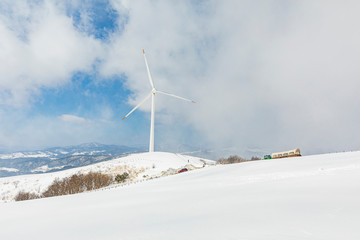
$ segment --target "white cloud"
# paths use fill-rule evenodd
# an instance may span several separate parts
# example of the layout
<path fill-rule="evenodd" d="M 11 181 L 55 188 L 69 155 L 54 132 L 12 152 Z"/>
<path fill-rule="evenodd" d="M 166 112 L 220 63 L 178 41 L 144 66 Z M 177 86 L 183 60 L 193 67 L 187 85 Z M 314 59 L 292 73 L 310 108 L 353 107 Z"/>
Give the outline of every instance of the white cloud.
<path fill-rule="evenodd" d="M 66 114 L 62 114 L 64 115 L 59 116 L 59 119 L 65 122 L 81 124 L 88 122 L 89 121 L 84 118 L 73 115 Z"/>
<path fill-rule="evenodd" d="M 77 71 L 91 72 L 96 59 L 104 60 L 100 70 L 102 76 L 122 75 L 127 77 L 124 85 L 134 93 L 129 99 L 129 103 L 134 105 L 149 93 L 150 89 L 141 50 L 145 48 L 155 84 L 158 89 L 196 100 L 198 104 L 191 104 L 162 96 L 157 97 L 157 120 L 161 129 L 157 129 L 157 141 L 161 142 L 174 137 L 173 142 L 190 142 L 189 133 L 181 131 L 189 126 L 197 132 L 203 142 L 210 142 L 217 146 L 256 146 L 278 151 L 288 148 L 300 147 L 306 152 L 336 151 L 360 148 L 359 137 L 355 134 L 359 129 L 360 115 L 356 109 L 359 102 L 360 71 L 357 65 L 360 59 L 358 22 L 360 6 L 357 1 L 256 1 L 130 1 L 112 0 L 113 5 L 119 12 L 119 31 L 112 34 L 107 44 L 101 42 L 75 28 L 61 1 L 13 1 L 7 0 L 0 3 L 0 105 L 22 106 L 28 104 L 43 88 L 56 87 L 69 83 L 73 73 Z M 37 138 L 39 142 L 46 142 L 46 136 L 62 136 L 66 138 L 76 133 L 78 139 L 88 139 L 97 135 L 104 127 L 87 135 L 85 125 L 82 129 L 67 125 L 65 130 L 63 118 L 56 118 L 55 123 L 44 123 L 55 119 L 37 119 L 34 124 L 46 126 Z M 14 134 L 9 141 L 16 142 L 25 131 L 28 142 L 35 128 L 29 124 Z M 105 109 L 98 114 L 109 123 L 113 117 L 113 109 Z M 84 17 L 79 28 L 89 29 L 89 21 Z M 76 7 L 81 6 L 79 1 L 65 1 Z M 6 139 L 10 132 L 3 131 L 0 139 Z M 140 109 L 149 111 L 149 103 Z M 60 131 L 50 133 L 54 127 Z M 20 126 L 23 121 L 15 120 Z M 86 16 L 86 11 L 80 13 Z"/>
<path fill-rule="evenodd" d="M 36 2 L 16 1 L 16 3 L 5 1 L 0 5 L 1 9 L 0 16 L 0 50 L 2 53 L 0 56 L 0 104 L 19 106 L 28 104 L 34 95 L 38 94 L 41 89 L 45 87 L 55 87 L 63 85 L 69 82 L 73 73 L 77 71 L 91 71 L 94 61 L 101 55 L 102 47 L 100 42 L 89 36 L 76 30 L 70 17 L 66 16 L 65 11 L 60 4 L 53 1 Z"/>
<path fill-rule="evenodd" d="M 40 148 L 46 146 L 78 144 L 84 142 L 98 141 L 106 143 L 121 143 L 128 137 L 118 134 L 114 134 L 114 130 L 127 134 L 127 129 L 112 120 L 113 112 L 107 105 L 102 103 L 100 98 L 99 103 L 88 110 L 78 109 L 81 114 L 85 112 L 86 118 L 82 118 L 78 116 L 66 114 L 58 116 L 51 116 L 61 111 L 57 109 L 52 113 L 46 113 L 39 115 L 37 108 L 31 108 L 35 102 L 41 98 L 42 90 L 49 88 L 59 88 L 70 83 L 74 72 L 83 71 L 90 75 L 96 71 L 96 65 L 102 57 L 105 50 L 103 41 L 93 38 L 88 18 L 80 18 L 81 23 L 74 24 L 74 20 L 67 11 L 80 11 L 81 17 L 85 17 L 87 8 L 82 8 L 86 3 L 82 1 L 59 1 L 55 0 L 37 1 L 19 1 L 5 0 L 0 2 L 0 107 L 0 121 L 1 125 L 0 134 L 0 141 L 1 149 L 26 148 Z"/>
<path fill-rule="evenodd" d="M 360 72 L 357 66 L 360 56 L 358 44 L 360 36 L 358 28 L 360 5 L 355 1 L 337 2 L 263 1 L 259 2 L 241 1 L 199 1 L 197 5 L 192 1 L 171 2 L 165 1 L 114 1 L 119 11 L 130 14 L 124 32 L 113 36 L 107 61 L 101 70 L 104 75 L 123 74 L 127 76 L 126 86 L 134 92 L 134 96 L 128 101 L 132 104 L 137 103 L 150 90 L 140 49 L 145 48 L 155 84 L 160 89 L 198 100 L 196 106 L 159 97 L 157 101 L 157 110 L 166 110 L 166 114 L 174 118 L 165 117 L 162 123 L 172 123 L 180 121 L 183 125 L 190 124 L 218 146 L 227 145 L 242 147 L 255 146 L 276 150 L 287 148 L 300 147 L 306 152 L 319 152 L 360 148 L 359 137 L 353 133 L 359 130 L 360 114 L 355 110 L 360 97 L 356 92 L 359 87 Z M 149 110 L 147 106 L 141 110 Z"/>

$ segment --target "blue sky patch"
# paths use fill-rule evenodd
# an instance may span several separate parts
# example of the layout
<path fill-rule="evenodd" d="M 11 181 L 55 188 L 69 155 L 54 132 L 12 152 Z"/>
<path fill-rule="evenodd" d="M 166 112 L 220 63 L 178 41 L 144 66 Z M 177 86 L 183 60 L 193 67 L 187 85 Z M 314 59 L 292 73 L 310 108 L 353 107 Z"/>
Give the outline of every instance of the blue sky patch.
<path fill-rule="evenodd" d="M 75 27 L 81 31 L 84 31 L 98 39 L 108 39 L 109 35 L 114 32 L 120 30 L 118 26 L 118 19 L 119 15 L 117 11 L 113 9 L 109 1 L 87 1 L 80 3 L 80 6 L 76 8 L 72 8 L 68 5 L 68 13 L 73 19 Z"/>

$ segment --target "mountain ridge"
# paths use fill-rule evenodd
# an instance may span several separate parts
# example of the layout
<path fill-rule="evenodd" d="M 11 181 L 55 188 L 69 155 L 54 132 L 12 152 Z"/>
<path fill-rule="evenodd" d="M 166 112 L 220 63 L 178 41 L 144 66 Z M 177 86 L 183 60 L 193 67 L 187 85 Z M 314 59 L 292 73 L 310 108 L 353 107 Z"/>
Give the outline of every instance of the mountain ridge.
<path fill-rule="evenodd" d="M 134 153 L 145 151 L 145 147 L 133 147 L 121 145 L 107 145 L 93 142 L 76 145 L 60 147 L 53 147 L 32 151 L 18 151 L 14 153 L 0 154 L 0 177 L 5 177 L 28 174 L 41 173 L 59 171 L 67 169 L 89 165 L 95 163 L 104 161 Z"/>

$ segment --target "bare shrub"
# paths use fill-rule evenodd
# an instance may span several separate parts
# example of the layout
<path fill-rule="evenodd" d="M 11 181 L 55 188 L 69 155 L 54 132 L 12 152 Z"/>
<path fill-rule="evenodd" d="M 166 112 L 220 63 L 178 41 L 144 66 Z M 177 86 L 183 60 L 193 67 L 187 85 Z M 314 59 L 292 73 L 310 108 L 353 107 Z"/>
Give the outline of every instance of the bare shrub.
<path fill-rule="evenodd" d="M 40 196 L 34 193 L 31 193 L 22 191 L 20 192 L 15 196 L 14 200 L 17 201 L 21 201 L 35 199 L 40 198 Z"/>
<path fill-rule="evenodd" d="M 65 183 L 65 179 L 63 180 L 61 180 L 57 178 L 54 181 L 43 194 L 44 197 L 48 197 L 55 196 L 64 195 Z"/>
<path fill-rule="evenodd" d="M 46 197 L 50 197 L 64 195 L 79 193 L 105 187 L 113 183 L 113 176 L 111 175 L 101 173 L 97 172 L 90 172 L 86 174 L 82 174 L 78 173 L 68 177 L 62 179 L 56 178 L 46 191 L 39 195 L 32 193 L 22 191 L 17 194 L 14 199 L 16 201 L 20 201 L 41 198 Z"/>
<path fill-rule="evenodd" d="M 116 182 L 120 183 L 125 181 L 125 180 L 129 178 L 129 174 L 126 172 L 122 173 L 124 174 L 120 174 L 116 175 L 115 180 Z"/>
<path fill-rule="evenodd" d="M 232 155 L 227 158 L 220 158 L 217 162 L 217 164 L 229 164 L 245 162 L 259 160 L 261 160 L 261 158 L 257 157 L 252 157 L 250 160 L 248 159 L 243 158 L 236 155 Z"/>
<path fill-rule="evenodd" d="M 87 191 L 97 189 L 110 185 L 113 181 L 113 179 L 111 175 L 103 174 L 101 173 L 91 172 L 86 175 L 84 175 L 83 184 L 82 186 L 83 190 Z"/>
<path fill-rule="evenodd" d="M 44 197 L 49 197 L 63 195 L 73 194 L 92 190 L 101 188 L 110 185 L 113 181 L 111 175 L 104 174 L 100 173 L 90 172 L 86 174 L 75 174 L 69 177 L 65 178 L 61 180 L 57 179 L 54 180 L 53 184 L 49 186 L 49 187 L 43 194 Z"/>
<path fill-rule="evenodd" d="M 249 160 L 242 158 L 236 155 L 232 155 L 227 158 L 222 158 L 217 161 L 218 164 L 230 164 L 244 162 L 250 161 Z"/>

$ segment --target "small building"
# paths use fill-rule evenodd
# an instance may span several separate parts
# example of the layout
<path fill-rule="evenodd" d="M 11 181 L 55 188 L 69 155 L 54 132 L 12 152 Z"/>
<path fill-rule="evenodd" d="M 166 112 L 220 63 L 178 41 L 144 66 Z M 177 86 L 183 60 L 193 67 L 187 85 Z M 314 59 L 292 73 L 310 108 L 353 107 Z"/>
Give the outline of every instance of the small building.
<path fill-rule="evenodd" d="M 301 156 L 300 149 L 298 148 L 296 149 L 295 149 L 283 152 L 273 153 L 271 154 L 271 158 L 274 159 L 280 158 L 291 157 Z"/>

